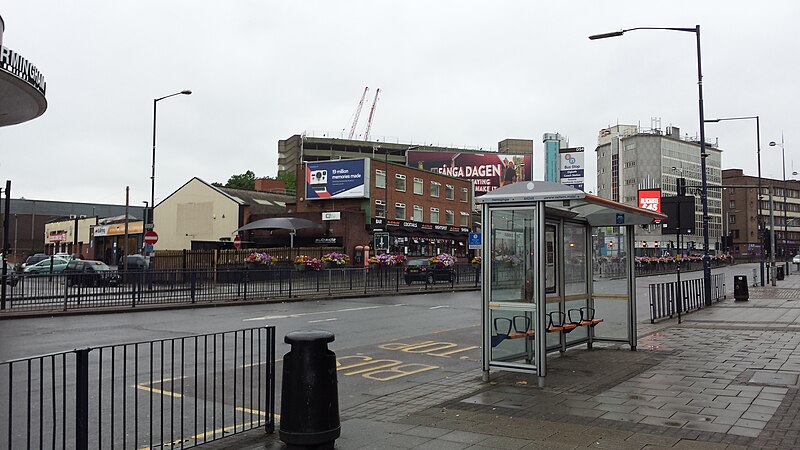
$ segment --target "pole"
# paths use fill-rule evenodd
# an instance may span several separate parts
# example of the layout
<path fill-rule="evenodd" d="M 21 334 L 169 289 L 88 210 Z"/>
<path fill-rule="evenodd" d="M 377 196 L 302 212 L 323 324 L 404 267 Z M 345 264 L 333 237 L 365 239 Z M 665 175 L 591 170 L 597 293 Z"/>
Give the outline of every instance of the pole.
<path fill-rule="evenodd" d="M 774 210 L 773 189 L 771 184 L 768 188 L 769 192 L 770 225 L 770 244 L 769 242 L 771 259 L 770 274 L 772 280 L 771 285 L 776 287 L 776 266 L 775 243 L 775 233 Z"/>
<path fill-rule="evenodd" d="M 9 218 L 11 181 L 7 179 L 4 194 L 5 192 L 3 223 L 2 246 L 2 261 L 0 261 L 2 267 L 0 270 L 0 310 L 6 310 L 6 289 L 7 285 L 6 281 L 8 274 L 7 262 L 8 258 L 9 242 L 8 230 L 9 226 Z"/>
<path fill-rule="evenodd" d="M 783 194 L 784 202 L 783 200 L 784 223 L 784 233 L 783 237 L 784 243 L 783 252 L 786 275 L 789 275 L 789 267 L 788 240 L 788 223 L 787 208 L 788 210 L 787 200 L 788 196 L 786 182 L 785 157 L 783 134 L 781 143 L 782 155 L 783 177 Z"/>
<path fill-rule="evenodd" d="M 385 159 L 385 220 L 386 228 L 385 226 L 386 231 L 387 241 L 385 253 L 390 253 L 390 237 L 388 223 L 388 196 L 389 186 L 388 155 L 388 148 L 384 149 Z"/>
<path fill-rule="evenodd" d="M 705 128 L 703 98 L 702 81 L 701 58 L 700 26 L 696 25 L 697 58 L 698 80 L 699 110 L 700 132 L 701 182 L 702 225 L 703 229 L 703 242 L 704 246 L 703 261 L 704 285 L 705 304 L 710 307 L 711 303 L 711 268 L 709 250 L 709 238 L 708 195 L 706 164 L 707 157 L 705 139 Z"/>
<path fill-rule="evenodd" d="M 762 247 L 760 250 L 760 266 L 761 286 L 765 286 L 765 265 L 764 256 L 765 250 L 763 247 L 763 241 L 762 237 L 763 229 L 761 217 L 761 205 L 760 201 L 761 197 L 762 176 L 761 169 L 761 160 L 760 153 L 761 155 L 760 140 L 760 121 L 759 116 L 756 116 L 757 130 L 757 150 L 758 172 L 758 186 L 756 207 L 757 229 L 759 238 L 762 242 Z"/>
<path fill-rule="evenodd" d="M 145 230 L 149 230 L 154 229 L 154 208 L 155 204 L 154 200 L 156 156 L 156 129 L 157 105 L 158 99 L 154 99 L 153 104 L 153 117 L 152 140 L 152 156 L 151 179 L 151 187 L 150 208 L 153 208 L 148 215 L 149 222 L 145 228 Z"/>
<path fill-rule="evenodd" d="M 129 253 L 129 199 L 129 186 L 126 186 L 125 214 L 124 235 L 123 260 L 123 268 L 126 276 L 128 272 L 128 259 L 127 257 Z"/>

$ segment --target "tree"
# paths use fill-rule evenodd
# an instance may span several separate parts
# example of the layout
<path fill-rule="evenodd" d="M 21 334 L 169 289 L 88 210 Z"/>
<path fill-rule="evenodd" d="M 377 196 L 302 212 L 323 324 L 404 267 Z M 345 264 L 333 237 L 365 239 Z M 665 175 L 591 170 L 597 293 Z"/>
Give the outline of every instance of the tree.
<path fill-rule="evenodd" d="M 279 171 L 275 179 L 284 181 L 285 189 L 287 191 L 292 192 L 296 191 L 296 186 L 297 182 L 296 173 L 294 170 L 287 170 L 283 171 Z"/>
<path fill-rule="evenodd" d="M 237 175 L 233 175 L 230 177 L 224 187 L 230 188 L 250 190 L 255 190 L 255 181 L 256 177 L 253 171 L 247 170 L 245 173 Z"/>

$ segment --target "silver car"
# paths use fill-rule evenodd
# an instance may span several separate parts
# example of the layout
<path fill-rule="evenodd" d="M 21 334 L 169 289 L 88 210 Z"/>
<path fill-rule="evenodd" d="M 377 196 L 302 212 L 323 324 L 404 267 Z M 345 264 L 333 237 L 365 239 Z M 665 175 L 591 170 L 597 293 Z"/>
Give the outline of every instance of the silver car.
<path fill-rule="evenodd" d="M 800 264 L 800 254 L 798 254 L 794 256 L 792 262 L 795 264 Z"/>

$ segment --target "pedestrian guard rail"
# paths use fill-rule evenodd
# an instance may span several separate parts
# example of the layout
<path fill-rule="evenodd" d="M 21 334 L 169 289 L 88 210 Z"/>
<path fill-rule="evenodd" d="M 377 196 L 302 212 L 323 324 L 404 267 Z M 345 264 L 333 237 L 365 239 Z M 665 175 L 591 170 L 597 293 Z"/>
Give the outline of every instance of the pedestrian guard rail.
<path fill-rule="evenodd" d="M 657 320 L 672 318 L 679 314 L 684 314 L 701 309 L 706 306 L 704 283 L 703 277 L 695 279 L 681 280 L 679 290 L 677 281 L 658 283 L 652 283 L 648 285 L 648 290 L 650 305 L 650 322 L 654 324 Z M 711 300 L 715 302 L 727 297 L 725 278 L 725 274 L 714 274 L 711 278 Z"/>
<path fill-rule="evenodd" d="M 273 432 L 275 423 L 275 330 L 272 326 L 82 349 L 8 361 L 0 363 L 0 410 L 5 418 L 0 421 L 0 447 L 11 449 L 128 449 L 189 448 L 258 427 Z"/>
<path fill-rule="evenodd" d="M 396 292 L 421 292 L 438 289 L 475 288 L 479 286 L 480 268 L 468 264 L 455 264 L 447 277 L 434 279 L 408 277 L 402 267 L 350 267 L 299 271 L 290 265 L 258 266 L 251 268 L 240 267 L 233 269 L 199 270 L 159 270 L 110 273 L 101 278 L 84 278 L 79 274 L 33 274 L 22 276 L 14 286 L 7 286 L 6 295 L 0 304 L 0 312 L 14 311 L 69 310 L 110 307 L 121 308 L 134 308 L 147 305 L 172 304 L 187 304 L 229 301 L 254 301 L 268 299 L 286 299 L 296 297 L 318 295 L 366 295 Z"/>

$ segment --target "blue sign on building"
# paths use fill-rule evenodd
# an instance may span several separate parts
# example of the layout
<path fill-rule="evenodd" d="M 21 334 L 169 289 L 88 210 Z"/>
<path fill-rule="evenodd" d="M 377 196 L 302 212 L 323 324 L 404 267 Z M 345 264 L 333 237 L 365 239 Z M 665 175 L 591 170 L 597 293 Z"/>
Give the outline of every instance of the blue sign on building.
<path fill-rule="evenodd" d="M 625 223 L 624 218 L 624 213 L 616 213 L 616 224 L 622 225 Z"/>
<path fill-rule="evenodd" d="M 482 237 L 481 233 L 469 233 L 468 244 L 469 242 L 469 248 L 472 249 L 480 249 L 482 244 Z"/>

